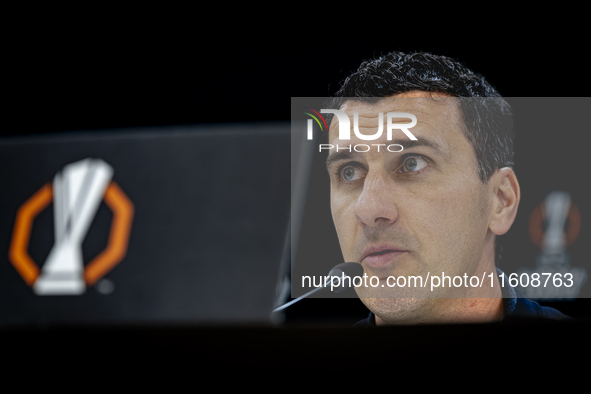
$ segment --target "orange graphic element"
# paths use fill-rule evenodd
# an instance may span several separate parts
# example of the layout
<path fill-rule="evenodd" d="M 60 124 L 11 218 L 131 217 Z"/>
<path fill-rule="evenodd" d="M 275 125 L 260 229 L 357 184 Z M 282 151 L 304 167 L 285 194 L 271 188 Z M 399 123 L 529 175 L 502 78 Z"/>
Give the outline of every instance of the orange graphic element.
<path fill-rule="evenodd" d="M 535 245 L 541 248 L 543 244 L 544 234 L 543 224 L 546 215 L 543 208 L 542 203 L 533 210 L 530 216 L 529 227 L 529 232 L 530 238 Z M 571 203 L 567 216 L 568 224 L 564 235 L 565 237 L 565 246 L 570 246 L 577 238 L 580 232 L 581 224 L 581 215 L 579 209 L 576 205 Z"/>
<path fill-rule="evenodd" d="M 106 191 L 103 199 L 113 212 L 113 216 L 110 234 L 108 244 L 105 250 L 96 257 L 85 267 L 84 276 L 87 285 L 92 285 L 109 271 L 122 260 L 126 253 L 133 214 L 134 210 L 133 205 L 120 188 L 112 181 Z"/>
<path fill-rule="evenodd" d="M 50 184 L 46 184 L 18 209 L 13 236 L 9 252 L 9 259 L 28 285 L 32 286 L 39 274 L 39 268 L 33 261 L 27 252 L 30 235 L 33 219 L 51 202 L 53 197 L 52 188 Z"/>
<path fill-rule="evenodd" d="M 111 182 L 105 192 L 103 199 L 112 211 L 113 215 L 108 244 L 105 250 L 93 259 L 84 269 L 84 278 L 87 285 L 93 285 L 123 259 L 127 251 L 130 230 L 134 212 L 134 206 L 124 193 L 115 182 Z M 27 252 L 32 224 L 35 217 L 49 205 L 53 198 L 52 184 L 46 184 L 20 207 L 17 214 L 14 230 L 9 252 L 9 259 L 28 285 L 32 286 L 39 275 L 39 269 Z"/>

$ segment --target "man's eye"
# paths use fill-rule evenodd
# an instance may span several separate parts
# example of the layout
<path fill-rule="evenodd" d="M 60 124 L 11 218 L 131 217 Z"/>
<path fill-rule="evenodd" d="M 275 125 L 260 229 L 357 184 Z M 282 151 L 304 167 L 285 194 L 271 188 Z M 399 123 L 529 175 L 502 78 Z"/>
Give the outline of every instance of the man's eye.
<path fill-rule="evenodd" d="M 426 167 L 429 163 L 424 159 L 415 155 L 414 157 L 408 157 L 402 164 L 399 168 L 397 172 L 401 173 L 405 173 L 416 172 L 421 170 Z"/>
<path fill-rule="evenodd" d="M 344 181 L 349 182 L 351 182 L 360 179 L 361 176 L 359 168 L 352 166 L 347 166 L 342 169 L 340 173 L 341 173 L 341 177 Z"/>

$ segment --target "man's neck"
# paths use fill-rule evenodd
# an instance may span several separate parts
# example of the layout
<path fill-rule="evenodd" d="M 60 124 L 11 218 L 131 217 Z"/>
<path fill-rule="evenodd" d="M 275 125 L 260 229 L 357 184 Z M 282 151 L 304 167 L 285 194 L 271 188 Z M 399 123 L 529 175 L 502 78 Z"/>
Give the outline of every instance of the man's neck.
<path fill-rule="evenodd" d="M 503 319 L 503 297 L 497 273 L 493 262 L 492 267 L 483 272 L 494 272 L 492 285 L 475 288 L 468 288 L 468 292 L 455 298 L 437 298 L 431 299 L 432 302 L 421 308 L 421 313 L 411 320 L 390 323 L 381 319 L 379 316 L 375 315 L 376 325 L 397 324 L 435 324 L 458 323 L 482 323 L 500 321 Z"/>
<path fill-rule="evenodd" d="M 442 303 L 441 308 L 437 308 L 437 312 L 426 316 L 422 316 L 412 320 L 406 321 L 401 321 L 390 323 L 382 320 L 379 316 L 375 315 L 375 319 L 376 325 L 403 324 L 442 324 L 465 323 L 482 323 L 497 322 L 502 320 L 504 312 L 502 298 L 465 298 L 461 299 L 455 298 L 441 299 Z M 453 304 L 453 308 L 446 307 L 445 303 Z"/>

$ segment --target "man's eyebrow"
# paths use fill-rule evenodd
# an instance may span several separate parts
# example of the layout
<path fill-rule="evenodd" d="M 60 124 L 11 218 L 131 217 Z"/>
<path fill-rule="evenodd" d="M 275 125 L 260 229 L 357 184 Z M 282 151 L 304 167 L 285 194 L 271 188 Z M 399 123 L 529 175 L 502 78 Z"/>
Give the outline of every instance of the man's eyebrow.
<path fill-rule="evenodd" d="M 421 139 L 415 140 L 398 139 L 390 141 L 388 144 L 379 144 L 382 145 L 390 145 L 395 144 L 402 145 L 404 149 L 409 149 L 414 147 L 423 146 L 427 147 L 442 155 L 446 158 L 449 156 L 449 149 L 436 142 L 423 137 Z M 347 149 L 342 151 L 333 153 L 330 153 L 327 158 L 326 163 L 327 169 L 335 162 L 342 160 L 348 160 L 361 154 L 353 150 L 350 153 Z M 371 149 L 378 149 L 374 145 Z M 380 149 L 387 149 L 385 147 Z"/>
<path fill-rule="evenodd" d="M 408 140 L 398 139 L 394 140 L 389 144 L 397 144 L 402 145 L 404 149 L 408 149 L 419 146 L 424 146 L 429 148 L 437 152 L 445 155 L 448 153 L 448 149 L 440 144 L 427 138 L 422 137 L 417 140 Z"/>
<path fill-rule="evenodd" d="M 347 151 L 339 151 L 341 152 L 330 153 L 326 161 L 326 167 L 329 168 L 332 164 L 333 163 L 342 160 L 347 160 L 351 159 L 356 156 L 358 156 L 358 153 L 354 151 L 351 152 Z"/>

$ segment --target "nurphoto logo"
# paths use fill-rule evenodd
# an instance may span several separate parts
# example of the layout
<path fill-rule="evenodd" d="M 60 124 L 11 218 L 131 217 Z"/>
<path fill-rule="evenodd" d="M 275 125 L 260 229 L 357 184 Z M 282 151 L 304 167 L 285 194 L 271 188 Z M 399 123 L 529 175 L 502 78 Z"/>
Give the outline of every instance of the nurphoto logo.
<path fill-rule="evenodd" d="M 313 140 L 313 120 L 315 120 L 322 131 L 328 131 L 328 125 L 321 113 L 328 113 L 336 116 L 339 124 L 339 140 L 351 140 L 351 123 L 349 117 L 344 111 L 331 109 L 321 109 L 320 113 L 308 107 L 303 107 L 314 113 L 304 112 L 313 118 L 307 120 L 307 140 Z M 393 140 L 393 130 L 400 130 L 411 140 L 417 141 L 417 138 L 408 130 L 417 124 L 417 119 L 415 115 L 409 113 L 399 112 L 388 112 L 386 115 L 386 135 L 388 142 Z M 358 113 L 353 113 L 353 132 L 358 139 L 366 141 L 373 141 L 379 139 L 383 135 L 384 129 L 384 114 L 380 112 L 378 115 L 378 122 L 376 134 L 362 134 L 359 129 L 359 118 Z M 351 146 L 343 147 L 335 146 L 332 144 L 319 144 L 319 152 L 324 149 L 349 150 L 353 149 L 357 152 L 367 152 L 372 148 L 367 144 L 358 144 Z M 391 152 L 399 152 L 403 150 L 402 144 L 390 144 L 386 149 Z M 410 123 L 394 123 L 393 118 L 406 118 L 411 120 Z M 380 146 L 386 146 L 386 144 L 370 144 L 376 146 L 379 152 Z"/>

